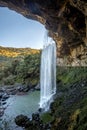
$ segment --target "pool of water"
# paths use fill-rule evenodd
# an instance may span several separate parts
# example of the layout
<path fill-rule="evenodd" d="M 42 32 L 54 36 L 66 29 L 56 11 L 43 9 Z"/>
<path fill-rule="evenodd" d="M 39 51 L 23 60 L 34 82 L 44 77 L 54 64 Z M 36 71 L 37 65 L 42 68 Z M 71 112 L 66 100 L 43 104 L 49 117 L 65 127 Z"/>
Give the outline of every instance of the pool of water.
<path fill-rule="evenodd" d="M 38 91 L 33 91 L 35 92 L 30 92 L 25 95 L 15 95 L 10 97 L 7 101 L 7 108 L 6 108 L 3 116 L 1 121 L 0 122 L 1 122 L 0 127 L 2 124 L 7 125 L 4 123 L 8 122 L 6 123 L 10 126 L 9 127 L 13 128 L 11 127 L 15 127 L 14 122 L 14 118 L 18 115 L 23 114 L 29 116 L 27 117 L 31 117 L 32 113 L 38 112 L 37 111 L 39 107 L 40 96 L 40 92 Z M 20 130 L 19 127 L 18 130 Z M 2 122 L 3 120 L 3 124 Z"/>

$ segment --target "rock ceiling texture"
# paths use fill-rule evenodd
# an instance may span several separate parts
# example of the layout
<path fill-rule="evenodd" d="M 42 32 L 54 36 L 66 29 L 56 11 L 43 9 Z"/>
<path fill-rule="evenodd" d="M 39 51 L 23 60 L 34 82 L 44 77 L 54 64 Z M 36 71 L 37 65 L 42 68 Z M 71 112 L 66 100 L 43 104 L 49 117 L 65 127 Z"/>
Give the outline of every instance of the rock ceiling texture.
<path fill-rule="evenodd" d="M 57 59 L 59 64 L 68 65 L 78 65 L 87 66 L 87 0 L 0 0 L 0 6 L 3 7 L 7 7 L 17 12 L 30 19 L 39 21 L 40 23 L 44 24 L 45 27 L 48 31 L 48 35 L 54 39 L 56 43 L 57 47 Z"/>

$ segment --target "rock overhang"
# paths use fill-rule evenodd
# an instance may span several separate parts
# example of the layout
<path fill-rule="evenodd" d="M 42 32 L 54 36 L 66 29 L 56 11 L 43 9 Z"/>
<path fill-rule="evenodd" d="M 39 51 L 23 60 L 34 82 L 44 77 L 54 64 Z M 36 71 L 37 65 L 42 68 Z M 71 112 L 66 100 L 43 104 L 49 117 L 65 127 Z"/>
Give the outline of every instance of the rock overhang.
<path fill-rule="evenodd" d="M 87 4 L 86 0 L 55 0 L 57 1 L 51 0 L 45 0 L 47 1 L 41 0 L 8 0 L 0 0 L 0 6 L 3 7 L 8 7 L 8 8 L 16 11 L 17 12 L 30 19 L 39 21 L 40 23 L 44 24 L 44 25 L 48 31 L 48 35 L 53 38 L 56 43 L 57 47 L 57 56 L 58 61 L 60 60 L 63 61 L 59 63 L 63 64 L 61 63 L 66 61 L 66 65 L 79 65 L 86 66 L 87 64 L 87 23 Z"/>

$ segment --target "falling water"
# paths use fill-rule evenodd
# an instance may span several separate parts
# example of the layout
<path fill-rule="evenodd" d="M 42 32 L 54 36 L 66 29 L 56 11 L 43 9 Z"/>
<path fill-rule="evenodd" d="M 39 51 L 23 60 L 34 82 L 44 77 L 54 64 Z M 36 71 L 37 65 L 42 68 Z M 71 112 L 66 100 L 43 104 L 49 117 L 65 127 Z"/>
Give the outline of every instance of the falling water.
<path fill-rule="evenodd" d="M 53 96 L 56 92 L 56 47 L 55 43 L 50 43 L 52 44 L 49 44 L 45 47 L 44 47 L 42 51 L 41 62 L 41 68 L 40 83 L 41 90 L 40 97 L 40 108 L 46 109 L 45 110 L 45 111 L 49 109 L 50 104 L 53 100 Z"/>

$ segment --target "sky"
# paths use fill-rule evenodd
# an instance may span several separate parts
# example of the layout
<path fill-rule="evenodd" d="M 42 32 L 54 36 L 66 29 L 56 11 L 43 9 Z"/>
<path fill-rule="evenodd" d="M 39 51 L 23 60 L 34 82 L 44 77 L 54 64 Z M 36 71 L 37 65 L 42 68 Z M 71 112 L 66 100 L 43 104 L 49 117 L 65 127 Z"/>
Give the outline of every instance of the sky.
<path fill-rule="evenodd" d="M 21 48 L 26 47 L 27 47 L 39 49 L 43 47 L 44 38 L 46 31 L 44 26 L 38 22 L 33 20 L 28 19 L 23 16 L 19 14 L 14 11 L 8 9 L 8 8 L 3 7 L 1 8 L 0 9 L 0 46 L 9 47 L 14 47 L 18 48 L 23 47 Z"/>

